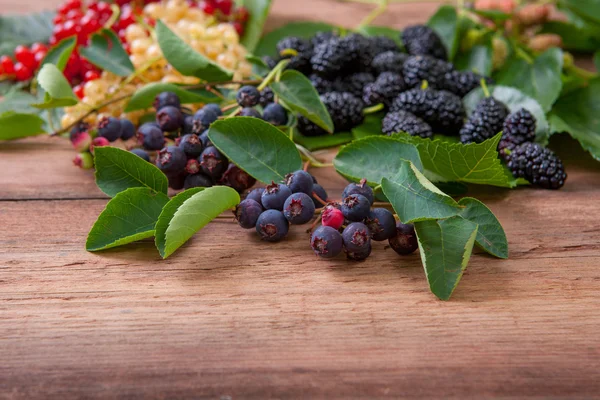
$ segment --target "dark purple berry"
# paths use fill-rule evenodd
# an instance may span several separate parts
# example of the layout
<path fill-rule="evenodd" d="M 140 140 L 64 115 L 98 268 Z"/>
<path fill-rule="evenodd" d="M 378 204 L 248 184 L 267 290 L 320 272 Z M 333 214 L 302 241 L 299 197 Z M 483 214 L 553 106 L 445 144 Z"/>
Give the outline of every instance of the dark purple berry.
<path fill-rule="evenodd" d="M 214 147 L 207 147 L 202 153 L 199 159 L 203 173 L 215 180 L 218 180 L 223 174 L 226 170 L 229 164 L 228 159 Z"/>
<path fill-rule="evenodd" d="M 371 234 L 368 228 L 365 224 L 358 222 L 353 222 L 346 227 L 342 233 L 342 237 L 348 258 L 355 260 L 362 260 L 367 258 L 371 250 Z"/>
<path fill-rule="evenodd" d="M 371 187 L 367 185 L 365 180 L 361 180 L 361 182 L 357 184 L 358 183 L 352 183 L 347 186 L 344 190 L 342 194 L 342 199 L 344 199 L 350 195 L 355 194 L 360 194 L 366 197 L 369 201 L 370 205 L 372 205 L 375 199 L 373 191 Z"/>
<path fill-rule="evenodd" d="M 228 186 L 234 189 L 240 193 L 242 193 L 246 190 L 251 187 L 256 183 L 256 179 L 251 176 L 233 163 L 230 163 L 227 169 L 224 173 L 220 181 L 223 185 Z"/>
<path fill-rule="evenodd" d="M 279 104 L 275 103 L 271 103 L 264 108 L 263 113 L 263 119 L 273 125 L 278 126 L 285 126 L 288 121 L 288 116 L 286 110 Z"/>
<path fill-rule="evenodd" d="M 320 184 L 314 183 L 313 188 L 313 193 L 311 194 L 311 198 L 312 198 L 316 208 L 317 209 L 323 208 L 326 204 L 323 204 L 323 202 L 327 203 L 328 194 L 325 190 Z"/>
<path fill-rule="evenodd" d="M 281 211 L 271 209 L 263 212 L 259 217 L 256 223 L 256 230 L 264 241 L 275 242 L 282 240 L 287 234 L 289 230 L 289 223 Z"/>
<path fill-rule="evenodd" d="M 315 209 L 314 203 L 308 195 L 304 193 L 295 193 L 288 197 L 284 204 L 283 211 L 284 215 L 291 224 L 298 225 L 307 223 L 314 217 Z"/>
<path fill-rule="evenodd" d="M 245 107 L 240 111 L 239 116 L 246 117 L 251 117 L 255 118 L 262 119 L 262 117 L 259 111 L 253 108 L 249 107 Z"/>
<path fill-rule="evenodd" d="M 213 184 L 211 179 L 201 173 L 194 174 L 188 175 L 185 179 L 184 185 L 184 189 L 187 189 L 199 187 L 211 187 Z"/>
<path fill-rule="evenodd" d="M 179 174 L 183 173 L 187 162 L 187 158 L 184 152 L 179 147 L 175 146 L 169 146 L 164 148 L 159 152 L 156 160 L 156 164 L 159 169 L 168 175 L 172 175 Z M 182 185 L 183 188 L 183 182 Z"/>
<path fill-rule="evenodd" d="M 98 136 L 106 138 L 109 142 L 113 142 L 120 138 L 121 138 L 121 133 L 122 127 L 121 122 L 119 119 L 112 117 L 105 117 L 100 120 L 97 128 L 98 132 Z"/>
<path fill-rule="evenodd" d="M 274 94 L 272 90 L 268 87 L 267 87 L 261 91 L 260 105 L 263 107 L 267 107 L 266 106 L 274 101 Z"/>
<path fill-rule="evenodd" d="M 184 114 L 183 119 L 183 124 L 181 134 L 185 135 L 193 133 L 193 116 L 188 114 Z"/>
<path fill-rule="evenodd" d="M 201 134 L 199 136 L 200 139 L 204 148 L 207 148 L 213 146 L 213 145 L 208 136 L 208 129 Z"/>
<path fill-rule="evenodd" d="M 219 115 L 215 111 L 210 108 L 202 108 L 195 113 L 193 117 L 193 133 L 200 134 L 209 128 L 212 123 L 218 120 Z"/>
<path fill-rule="evenodd" d="M 179 146 L 189 158 L 196 158 L 200 156 L 202 152 L 203 148 L 203 144 L 199 137 L 195 134 L 188 134 L 183 136 L 179 142 Z"/>
<path fill-rule="evenodd" d="M 218 116 L 222 116 L 223 114 L 223 113 L 219 105 L 214 103 L 209 103 L 204 106 L 203 109 L 208 110 L 213 112 Z"/>
<path fill-rule="evenodd" d="M 265 189 L 263 188 L 255 188 L 248 193 L 245 198 L 247 199 L 251 199 L 256 201 L 260 204 L 262 205 L 262 201 L 261 198 L 263 193 Z"/>
<path fill-rule="evenodd" d="M 73 137 L 83 132 L 89 131 L 90 127 L 91 126 L 87 123 L 85 122 L 81 122 L 77 124 L 70 130 L 70 139 L 73 140 Z"/>
<path fill-rule="evenodd" d="M 292 195 L 291 190 L 285 185 L 273 182 L 266 187 L 261 197 L 261 203 L 265 209 L 269 209 L 282 210 L 286 199 Z"/>
<path fill-rule="evenodd" d="M 179 108 L 172 106 L 165 106 L 158 111 L 156 115 L 156 120 L 160 127 L 163 131 L 170 132 L 175 131 L 179 129 L 183 126 L 183 116 Z"/>
<path fill-rule="evenodd" d="M 259 104 L 261 95 L 257 88 L 253 86 L 244 86 L 239 89 L 237 94 L 236 99 L 238 103 L 241 107 L 253 107 Z"/>
<path fill-rule="evenodd" d="M 376 241 L 383 241 L 388 239 L 395 235 L 396 231 L 396 221 L 393 214 L 385 208 L 374 208 L 365 220 L 365 224 L 371 233 L 371 238 Z"/>
<path fill-rule="evenodd" d="M 361 221 L 368 217 L 370 210 L 371 205 L 368 199 L 364 196 L 360 194 L 351 194 L 343 199 L 342 204 L 341 210 L 345 218 L 351 221 Z"/>
<path fill-rule="evenodd" d="M 136 135 L 136 130 L 135 126 L 130 120 L 126 119 L 122 119 L 120 120 L 121 126 L 121 139 L 125 141 L 130 139 Z"/>
<path fill-rule="evenodd" d="M 146 161 L 150 162 L 150 158 L 149 155 L 145 150 L 137 148 L 136 149 L 132 149 L 131 152 L 132 153 L 145 160 Z"/>
<path fill-rule="evenodd" d="M 366 259 L 370 256 L 372 249 L 371 245 L 361 250 L 351 251 L 347 251 L 346 254 L 348 259 L 356 261 L 362 261 Z"/>
<path fill-rule="evenodd" d="M 321 226 L 314 231 L 311 237 L 311 246 L 315 254 L 323 258 L 333 258 L 339 255 L 343 250 L 343 240 L 339 231 L 331 227 L 325 226 Z"/>
<path fill-rule="evenodd" d="M 312 176 L 307 172 L 303 170 L 299 170 L 289 174 L 285 178 L 285 182 L 292 192 L 292 193 L 296 193 L 300 192 L 305 194 L 312 195 L 314 185 Z"/>
<path fill-rule="evenodd" d="M 418 243 L 416 233 L 413 224 L 405 224 L 398 222 L 396 226 L 396 231 L 394 235 L 389 239 L 389 243 L 391 247 L 394 251 L 400 255 L 407 255 L 411 254 L 418 249 Z"/>
<path fill-rule="evenodd" d="M 138 142 L 147 150 L 159 150 L 163 148 L 165 141 L 164 135 L 162 130 L 154 123 L 145 123 L 138 128 L 137 134 Z"/>
<path fill-rule="evenodd" d="M 174 175 L 167 174 L 168 182 L 168 186 L 173 189 L 176 190 L 180 190 L 184 188 L 186 176 L 183 172 L 178 174 L 172 174 Z"/>
<path fill-rule="evenodd" d="M 234 212 L 235 218 L 238 223 L 242 228 L 246 229 L 250 229 L 255 228 L 259 217 L 263 212 L 263 208 L 259 203 L 255 201 L 250 199 L 246 199 L 239 203 Z"/>
<path fill-rule="evenodd" d="M 156 96 L 153 105 L 156 111 L 161 109 L 166 106 L 172 106 L 180 109 L 181 103 L 179 97 L 175 93 L 171 92 L 162 92 Z"/>

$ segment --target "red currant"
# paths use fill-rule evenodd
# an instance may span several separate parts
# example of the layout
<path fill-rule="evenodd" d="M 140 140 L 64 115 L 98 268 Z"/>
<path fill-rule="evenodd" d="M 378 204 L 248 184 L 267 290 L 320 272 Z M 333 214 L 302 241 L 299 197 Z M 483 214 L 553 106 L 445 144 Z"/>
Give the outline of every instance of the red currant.
<path fill-rule="evenodd" d="M 233 4 L 232 0 L 216 0 L 216 6 L 224 15 L 228 16 L 230 15 L 232 10 Z"/>
<path fill-rule="evenodd" d="M 216 8 L 214 4 L 211 2 L 206 1 L 202 1 L 199 6 L 202 11 L 206 14 L 208 15 L 212 15 L 216 12 Z"/>
<path fill-rule="evenodd" d="M 65 16 L 62 14 L 56 14 L 54 18 L 53 19 L 53 23 L 56 24 L 61 23 L 65 21 Z"/>
<path fill-rule="evenodd" d="M 74 92 L 79 99 L 83 99 L 84 95 L 84 88 L 83 84 L 77 84 L 73 89 Z"/>
<path fill-rule="evenodd" d="M 236 9 L 235 14 L 235 19 L 236 21 L 244 23 L 247 22 L 248 18 L 249 18 L 249 14 L 248 10 L 244 7 L 240 7 Z"/>
<path fill-rule="evenodd" d="M 101 17 L 102 18 L 108 18 L 112 15 L 112 11 L 110 6 L 108 3 L 104 2 L 99 2 L 95 11 L 99 13 Z"/>
<path fill-rule="evenodd" d="M 41 51 L 46 51 L 48 50 L 47 46 L 41 43 L 35 43 L 31 45 L 31 50 L 33 53 L 37 53 Z"/>
<path fill-rule="evenodd" d="M 73 9 L 75 10 L 70 10 L 65 16 L 67 20 L 70 20 L 76 22 L 82 18 L 83 14 L 81 10 L 79 9 Z"/>
<path fill-rule="evenodd" d="M 233 22 L 233 24 L 232 24 L 234 28 L 240 37 L 243 35 L 244 31 L 244 26 L 242 23 L 238 22 Z"/>
<path fill-rule="evenodd" d="M 14 74 L 15 72 L 14 63 L 11 57 L 5 55 L 5 56 L 0 57 L 0 65 L 5 74 L 10 75 Z"/>
<path fill-rule="evenodd" d="M 16 60 L 25 66 L 31 69 L 35 67 L 35 57 L 33 52 L 28 48 L 22 45 L 16 47 L 15 52 L 14 52 Z"/>
<path fill-rule="evenodd" d="M 80 23 L 82 31 L 83 32 L 89 35 L 97 31 L 102 27 L 99 21 L 99 17 L 97 13 L 89 9 L 88 11 L 81 20 Z"/>
<path fill-rule="evenodd" d="M 25 65 L 19 62 L 17 63 L 16 63 L 14 68 L 15 70 L 15 75 L 17 80 L 20 81 L 25 81 L 30 79 L 33 75 L 32 69 L 31 69 Z"/>
<path fill-rule="evenodd" d="M 100 78 L 100 74 L 96 71 L 92 70 L 90 70 L 86 72 L 84 76 L 84 81 L 86 82 L 98 79 Z"/>
<path fill-rule="evenodd" d="M 36 68 L 39 67 L 39 66 L 45 57 L 47 53 L 47 51 L 45 50 L 41 50 L 37 52 L 36 51 L 35 56 Z"/>

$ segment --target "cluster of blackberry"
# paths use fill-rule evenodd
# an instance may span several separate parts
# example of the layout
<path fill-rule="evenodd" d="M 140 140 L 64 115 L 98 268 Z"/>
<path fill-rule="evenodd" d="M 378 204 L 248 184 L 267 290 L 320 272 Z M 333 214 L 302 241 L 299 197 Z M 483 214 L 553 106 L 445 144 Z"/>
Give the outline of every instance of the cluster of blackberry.
<path fill-rule="evenodd" d="M 275 242 L 280 241 L 287 236 L 290 224 L 295 225 L 307 224 L 315 218 L 315 209 L 322 209 L 320 216 L 321 226 L 315 229 L 311 236 L 310 243 L 311 247 L 316 254 L 324 258 L 333 258 L 344 252 L 349 259 L 360 261 L 366 259 L 372 252 L 371 240 L 380 241 L 388 240 L 390 245 L 398 254 L 405 255 L 413 253 L 418 247 L 414 226 L 396 222 L 394 215 L 385 208 L 371 208 L 374 202 L 374 192 L 364 181 L 358 184 L 352 183 L 345 188 L 341 203 L 327 202 L 327 193 L 317 182 L 315 178 L 305 171 L 301 170 L 287 175 L 284 184 L 273 183 L 264 188 L 257 188 L 248 193 L 246 197 L 237 207 L 234 213 L 239 225 L 245 229 L 255 229 L 264 241 Z M 316 219 L 313 228 L 319 223 Z"/>

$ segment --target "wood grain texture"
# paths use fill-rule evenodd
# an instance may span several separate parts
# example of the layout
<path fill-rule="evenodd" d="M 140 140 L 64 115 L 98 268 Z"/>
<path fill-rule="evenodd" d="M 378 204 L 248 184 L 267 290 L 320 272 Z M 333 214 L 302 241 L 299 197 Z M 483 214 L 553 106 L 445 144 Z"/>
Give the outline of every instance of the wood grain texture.
<path fill-rule="evenodd" d="M 599 222 L 600 165 L 563 137 L 552 141 L 565 161 L 570 177 L 563 191 L 553 192 L 529 189 L 514 190 L 473 188 L 470 194 L 483 200 L 497 214 L 508 235 L 511 259 L 498 261 L 477 251 L 450 302 L 439 302 L 429 291 L 418 255 L 400 258 L 382 244 L 376 244 L 373 257 L 363 263 L 318 260 L 311 254 L 306 233 L 298 226 L 282 244 L 265 244 L 224 217 L 209 225 L 169 259 L 162 261 L 151 240 L 92 255 L 84 250 L 86 234 L 107 200 L 94 184 L 92 174 L 72 167 L 70 145 L 62 139 L 35 138 L 0 145 L 0 399 L 177 398 L 345 398 L 597 398 L 600 388 L 600 233 Z M 368 7 L 324 1 L 291 2 L 276 0 L 272 24 L 284 24 L 296 14 L 352 25 Z M 382 22 L 399 26 L 415 19 L 424 20 L 434 6 L 430 5 L 395 5 Z M 335 198 L 346 182 L 330 170 L 313 171 Z M 2 6 L 38 9 L 40 3 L 27 0 L 15 4 L 0 0 Z M 320 155 L 330 160 L 332 152 Z"/>

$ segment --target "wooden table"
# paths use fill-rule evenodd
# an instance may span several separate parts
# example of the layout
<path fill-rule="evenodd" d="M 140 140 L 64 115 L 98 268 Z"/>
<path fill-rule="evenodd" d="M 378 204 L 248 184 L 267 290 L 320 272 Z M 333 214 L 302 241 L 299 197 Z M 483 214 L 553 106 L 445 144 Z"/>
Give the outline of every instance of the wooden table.
<path fill-rule="evenodd" d="M 0 398 L 258 398 L 485 398 L 489 397 L 590 398 L 599 396 L 600 384 L 600 165 L 563 137 L 552 141 L 565 161 L 570 176 L 564 189 L 557 192 L 528 189 L 512 191 L 476 187 L 471 193 L 488 204 L 505 225 L 512 257 L 504 262 L 476 252 L 451 302 L 440 302 L 429 292 L 418 254 L 402 259 L 382 244 L 375 245 L 374 256 L 364 263 L 318 260 L 312 255 L 303 228 L 293 229 L 289 239 L 279 244 L 267 245 L 224 218 L 212 223 L 169 259 L 161 260 L 151 240 L 96 254 L 84 251 L 85 235 L 108 200 L 95 186 L 92 173 L 73 168 L 70 144 L 62 139 L 37 138 L 0 144 Z M 312 0 L 299 2 L 276 0 L 270 26 L 301 18 L 318 18 L 352 24 L 370 7 Z M 397 5 L 381 21 L 398 26 L 426 18 L 435 5 Z M 346 183 L 331 170 L 314 171 L 334 197 Z M 3 9 L 33 10 L 37 1 L 1 2 Z"/>

